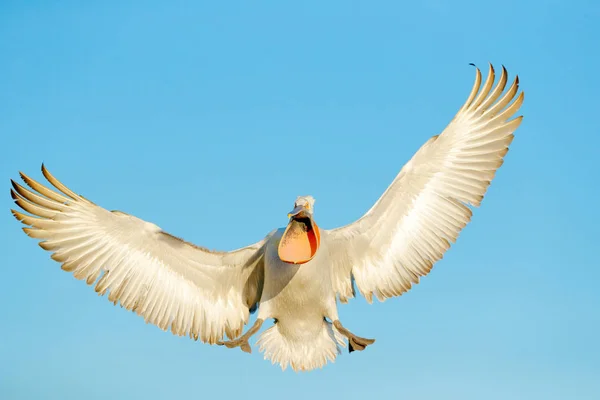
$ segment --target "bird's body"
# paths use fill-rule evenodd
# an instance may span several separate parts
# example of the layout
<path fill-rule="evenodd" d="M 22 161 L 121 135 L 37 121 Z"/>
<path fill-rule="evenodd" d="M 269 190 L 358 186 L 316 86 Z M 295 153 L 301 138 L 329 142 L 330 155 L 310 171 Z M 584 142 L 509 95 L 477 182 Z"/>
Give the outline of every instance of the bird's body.
<path fill-rule="evenodd" d="M 343 345 L 343 338 L 324 317 L 332 321 L 338 320 L 336 298 L 331 279 L 331 265 L 327 248 L 327 240 L 323 237 L 319 250 L 313 259 L 303 264 L 292 264 L 282 261 L 278 255 L 278 247 L 285 229 L 280 229 L 268 240 L 265 252 L 265 273 L 264 286 L 257 318 L 264 320 L 271 318 L 277 321 L 275 325 L 263 334 L 258 343 L 274 362 L 289 363 L 296 369 L 312 369 L 313 364 L 320 364 L 321 356 L 333 360 L 339 351 L 339 345 Z"/>
<path fill-rule="evenodd" d="M 263 292 L 261 298 L 258 316 L 262 318 L 276 318 L 282 326 L 287 326 L 292 323 L 285 318 L 291 315 L 296 316 L 300 319 L 322 321 L 324 317 L 331 318 L 336 316 L 336 300 L 331 281 L 331 266 L 328 261 L 328 253 L 326 253 L 326 240 L 322 241 L 319 250 L 313 259 L 303 264 L 292 264 L 282 261 L 278 255 L 278 247 L 284 230 L 280 229 L 268 240 L 265 252 L 265 276 Z M 311 307 L 303 307 L 307 305 Z"/>
<path fill-rule="evenodd" d="M 12 210 L 15 217 L 28 227 L 22 228 L 30 237 L 41 240 L 40 244 L 64 270 L 90 285 L 101 295 L 107 294 L 110 301 L 135 312 L 162 329 L 208 343 L 251 351 L 248 339 L 259 330 L 264 320 L 273 319 L 276 323 L 262 334 L 257 343 L 267 358 L 285 368 L 289 365 L 296 370 L 311 370 L 335 359 L 347 340 L 350 351 L 363 350 L 375 341 L 357 336 L 344 327 L 338 317 L 337 305 L 355 296 L 356 288 L 370 303 L 375 295 L 380 301 L 403 294 L 428 274 L 473 216 L 470 206 L 479 206 L 507 151 L 522 117 L 511 119 L 523 103 L 523 93 L 518 94 L 518 77 L 503 95 L 508 78 L 505 68 L 494 88 L 494 71 L 491 65 L 488 78 L 481 87 L 481 74 L 478 68 L 474 86 L 466 102 L 443 132 L 430 138 L 403 168 L 374 206 L 357 221 L 337 229 L 322 229 L 314 222 L 314 199 L 310 196 L 297 197 L 286 228 L 276 229 L 259 242 L 234 251 L 216 252 L 191 244 L 167 233 L 156 225 L 119 211 L 109 211 L 73 192 L 42 167 L 43 175 L 56 190 L 52 190 L 21 173 L 28 188 L 12 181 L 11 195 L 19 207 L 28 214 Z M 258 307 L 256 323 L 242 336 L 244 326 Z"/>

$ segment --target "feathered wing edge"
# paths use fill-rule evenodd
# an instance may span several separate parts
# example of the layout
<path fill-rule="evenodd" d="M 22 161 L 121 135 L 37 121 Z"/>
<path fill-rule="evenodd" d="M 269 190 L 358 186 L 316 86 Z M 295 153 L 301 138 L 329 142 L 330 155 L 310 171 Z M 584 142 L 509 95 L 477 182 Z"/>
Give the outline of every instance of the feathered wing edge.
<path fill-rule="evenodd" d="M 479 206 L 514 137 L 513 133 L 521 123 L 522 116 L 509 120 L 521 107 L 524 97 L 523 91 L 517 96 L 519 85 L 518 75 L 506 92 L 502 95 L 507 83 L 507 72 L 504 66 L 499 80 L 494 88 L 495 71 L 490 63 L 488 76 L 482 87 L 481 71 L 477 67 L 475 82 L 467 100 L 444 131 L 428 140 L 415 154 L 372 208 L 361 218 L 352 224 L 325 232 L 329 240 L 330 256 L 334 263 L 332 274 L 334 287 L 341 301 L 346 303 L 354 294 L 353 279 L 362 295 L 371 303 L 374 294 L 380 301 L 403 294 L 427 274 L 448 249 L 471 219 L 472 212 L 469 206 Z"/>
<path fill-rule="evenodd" d="M 225 332 L 230 339 L 239 336 L 249 316 L 249 310 L 258 302 L 262 284 L 263 240 L 253 245 L 231 252 L 213 252 L 190 244 L 164 232 L 156 225 L 119 211 L 109 211 L 76 194 L 59 181 L 42 165 L 42 174 L 59 192 L 54 191 L 21 173 L 22 179 L 30 189 L 12 181 L 11 195 L 17 205 L 29 215 L 16 210 L 11 210 L 16 219 L 26 225 L 23 229 L 28 236 L 40 240 L 39 245 L 45 250 L 52 252 L 51 257 L 61 264 L 62 269 L 91 285 L 100 296 L 108 293 L 108 300 L 136 313 L 163 330 L 171 330 L 174 335 L 186 335 L 210 344 L 222 339 Z"/>

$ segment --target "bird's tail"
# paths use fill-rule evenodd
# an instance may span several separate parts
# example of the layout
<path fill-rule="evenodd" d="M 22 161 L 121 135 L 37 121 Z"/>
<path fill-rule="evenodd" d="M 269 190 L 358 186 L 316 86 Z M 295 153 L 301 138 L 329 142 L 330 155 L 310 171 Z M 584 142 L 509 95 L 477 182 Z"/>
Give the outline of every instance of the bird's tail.
<path fill-rule="evenodd" d="M 331 323 L 323 320 L 323 324 L 322 329 L 309 333 L 301 335 L 296 334 L 290 335 L 286 335 L 282 334 L 280 324 L 276 324 L 264 332 L 260 337 L 257 343 L 259 347 L 260 351 L 264 352 L 264 358 L 270 360 L 273 364 L 278 363 L 284 371 L 289 365 L 295 371 L 308 371 L 317 368 L 321 368 L 329 361 L 334 362 L 338 354 L 341 353 L 341 346 L 345 346 L 345 338 L 335 328 Z"/>

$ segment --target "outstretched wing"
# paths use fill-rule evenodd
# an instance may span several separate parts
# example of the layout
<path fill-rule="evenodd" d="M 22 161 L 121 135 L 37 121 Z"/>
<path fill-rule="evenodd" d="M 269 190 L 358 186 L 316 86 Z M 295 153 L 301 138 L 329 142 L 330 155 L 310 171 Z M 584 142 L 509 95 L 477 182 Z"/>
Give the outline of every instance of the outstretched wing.
<path fill-rule="evenodd" d="M 429 139 L 402 169 L 383 195 L 363 217 L 352 224 L 326 232 L 331 259 L 333 263 L 332 276 L 334 287 L 342 303 L 354 296 L 352 278 L 363 296 L 371 303 L 373 294 L 381 301 L 407 291 L 432 269 L 433 264 L 440 259 L 470 220 L 472 212 L 468 205 L 479 206 L 513 139 L 513 133 L 521 123 L 522 116 L 509 120 L 519 109 L 523 101 L 523 91 L 517 96 L 519 82 L 517 77 L 506 93 L 502 95 L 507 82 L 507 73 L 504 67 L 497 85 L 493 88 L 495 77 L 494 69 L 490 64 L 488 77 L 480 91 L 481 73 L 477 68 L 474 86 L 466 102 L 443 132 Z"/>
<path fill-rule="evenodd" d="M 109 211 L 76 194 L 57 180 L 42 166 L 43 175 L 61 193 L 51 190 L 21 173 L 21 177 L 31 190 L 12 181 L 11 195 L 19 207 L 31 215 L 12 210 L 13 215 L 28 227 L 22 228 L 29 237 L 42 240 L 38 245 L 52 253 L 52 258 L 62 264 L 62 268 L 89 285 L 95 284 L 95 290 L 101 295 L 108 293 L 108 299 L 144 317 L 146 321 L 166 330 L 170 328 L 173 333 L 212 343 L 222 339 L 225 332 L 230 338 L 239 336 L 249 316 L 249 309 L 259 300 L 263 276 L 263 246 L 266 240 L 232 252 L 214 252 L 192 245 L 165 232 L 155 225 L 119 211 Z"/>

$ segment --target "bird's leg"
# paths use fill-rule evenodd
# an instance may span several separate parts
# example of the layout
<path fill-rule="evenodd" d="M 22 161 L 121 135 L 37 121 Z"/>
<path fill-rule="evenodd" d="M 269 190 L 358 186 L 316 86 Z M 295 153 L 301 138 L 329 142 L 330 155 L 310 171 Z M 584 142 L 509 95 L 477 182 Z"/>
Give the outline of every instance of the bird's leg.
<path fill-rule="evenodd" d="M 360 337 L 355 335 L 349 331 L 345 328 L 343 326 L 339 320 L 335 320 L 333 323 L 334 327 L 343 335 L 347 337 L 348 341 L 349 352 L 357 351 L 361 351 L 365 349 L 369 345 L 374 343 L 376 339 L 369 339 Z"/>
<path fill-rule="evenodd" d="M 253 326 L 243 335 L 237 339 L 229 341 L 217 341 L 216 344 L 219 345 L 224 345 L 229 348 L 240 347 L 243 352 L 251 353 L 251 348 L 249 344 L 248 339 L 258 331 L 261 327 L 264 321 L 263 319 L 257 318 L 257 319 Z"/>

